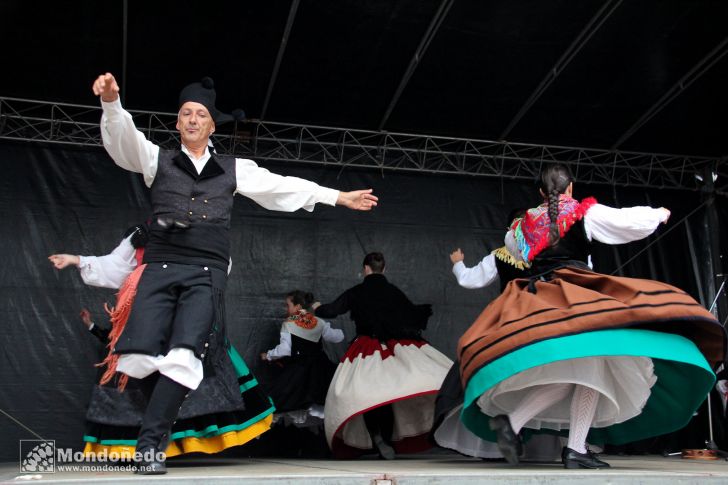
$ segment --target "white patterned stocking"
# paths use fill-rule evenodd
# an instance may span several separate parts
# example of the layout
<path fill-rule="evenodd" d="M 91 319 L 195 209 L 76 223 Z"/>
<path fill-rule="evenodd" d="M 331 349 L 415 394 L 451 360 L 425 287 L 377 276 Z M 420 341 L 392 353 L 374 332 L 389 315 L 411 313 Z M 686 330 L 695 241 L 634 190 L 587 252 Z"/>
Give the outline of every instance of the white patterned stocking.
<path fill-rule="evenodd" d="M 594 389 L 580 385 L 576 385 L 571 405 L 570 426 L 570 430 L 568 440 L 568 447 L 580 453 L 586 453 L 586 439 L 596 411 L 599 397 L 599 393 Z"/>
<path fill-rule="evenodd" d="M 563 384 L 552 384 L 536 387 L 530 391 L 515 410 L 508 415 L 513 431 L 517 434 L 526 423 L 539 413 L 553 405 L 555 403 L 566 398 L 574 385 L 565 383 Z"/>

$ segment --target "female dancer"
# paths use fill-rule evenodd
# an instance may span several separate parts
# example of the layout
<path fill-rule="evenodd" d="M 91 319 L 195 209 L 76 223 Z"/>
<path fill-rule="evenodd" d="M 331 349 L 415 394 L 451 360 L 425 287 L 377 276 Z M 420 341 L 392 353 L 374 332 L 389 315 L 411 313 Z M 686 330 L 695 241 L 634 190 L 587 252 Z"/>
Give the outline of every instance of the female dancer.
<path fill-rule="evenodd" d="M 224 309 L 220 308 L 218 324 L 211 340 L 205 366 L 205 376 L 198 389 L 192 392 L 181 408 L 178 420 L 174 423 L 166 451 L 167 458 L 193 452 L 216 453 L 230 447 L 244 444 L 269 430 L 275 409 L 269 399 L 261 390 L 256 379 L 234 347 L 226 340 L 224 324 Z M 114 452 L 127 459 L 133 456 L 150 386 L 150 379 L 132 379 L 122 392 L 117 385 L 117 376 L 112 374 L 94 387 L 86 416 L 85 453 L 90 454 Z M 146 226 L 141 224 L 127 230 L 120 244 L 110 254 L 102 256 L 81 256 L 55 253 L 48 258 L 58 270 L 76 265 L 84 282 L 89 285 L 110 288 L 122 288 L 117 299 L 116 310 L 130 306 L 133 293 L 129 288 L 129 283 L 142 258 L 146 236 Z M 109 330 L 105 330 L 104 340 L 108 341 Z"/>
<path fill-rule="evenodd" d="M 503 456 L 495 443 L 480 438 L 464 427 L 460 419 L 463 403 L 464 393 L 460 378 L 460 363 L 454 362 L 443 383 L 436 400 L 434 424 L 431 437 L 439 446 L 456 451 L 464 455 L 488 459 L 502 459 Z M 470 268 L 465 266 L 463 252 L 459 248 L 450 254 L 450 260 L 453 264 L 452 271 L 459 285 L 464 288 L 473 289 L 486 287 L 498 281 L 501 293 L 511 279 L 528 277 L 529 271 L 528 264 L 521 260 L 517 260 L 508 252 L 507 247 L 503 246 L 492 251 L 475 266 Z M 535 461 L 553 461 L 561 452 L 560 437 L 551 435 L 544 435 L 531 438 L 524 448 L 523 459 Z M 522 217 L 527 210 L 520 208 L 509 211 L 505 227 L 509 228 L 514 219 Z"/>
<path fill-rule="evenodd" d="M 613 245 L 644 238 L 669 219 L 669 210 L 638 207 L 618 210 L 599 204 L 592 198 L 579 202 L 572 198 L 573 180 L 566 166 L 552 165 L 541 174 L 541 192 L 545 202 L 514 222 L 506 237 L 506 244 L 513 256 L 530 263 L 532 275 L 527 279 L 515 279 L 483 312 L 459 341 L 458 350 L 465 393 L 462 420 L 466 427 L 483 438 L 496 441 L 508 462 L 517 463 L 522 447 L 519 435 L 520 430 L 569 430 L 568 446 L 561 453 L 565 468 L 602 468 L 610 466 L 585 448 L 586 441 L 618 444 L 665 433 L 685 425 L 716 379 L 709 363 L 722 361 L 725 351 L 725 332 L 715 318 L 686 293 L 669 285 L 649 280 L 615 277 L 592 272 L 587 265 L 592 239 Z"/>
<path fill-rule="evenodd" d="M 294 290 L 286 295 L 286 303 L 287 317 L 281 327 L 279 344 L 274 348 L 261 354 L 261 359 L 268 362 L 278 362 L 284 368 L 269 391 L 278 412 L 283 414 L 284 420 L 292 422 L 297 425 L 323 425 L 324 405 L 329 385 L 335 371 L 335 365 L 328 358 L 322 348 L 323 341 L 338 343 L 344 339 L 343 330 L 331 328 L 330 323 L 316 317 L 311 309 L 314 299 L 312 294 L 298 290 Z"/>

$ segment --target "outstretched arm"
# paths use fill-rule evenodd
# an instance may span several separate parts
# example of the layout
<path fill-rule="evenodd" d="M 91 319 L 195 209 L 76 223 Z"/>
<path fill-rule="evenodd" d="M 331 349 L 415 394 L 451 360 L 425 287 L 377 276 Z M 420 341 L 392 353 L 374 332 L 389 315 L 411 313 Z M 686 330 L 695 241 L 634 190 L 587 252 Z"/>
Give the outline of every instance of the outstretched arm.
<path fill-rule="evenodd" d="M 626 243 L 644 238 L 653 233 L 661 223 L 666 223 L 670 216 L 670 211 L 665 208 L 654 208 L 642 206 L 618 209 L 595 203 L 586 213 L 584 217 L 584 226 L 587 237 L 608 244 L 619 244 Z"/>
<path fill-rule="evenodd" d="M 91 316 L 89 310 L 85 308 L 83 308 L 80 313 L 80 317 L 82 321 L 89 331 L 102 343 L 106 344 L 108 340 L 108 336 L 111 330 L 107 328 L 102 328 L 97 325 L 91 320 Z"/>
<path fill-rule="evenodd" d="M 64 254 L 54 254 L 48 258 L 57 269 L 62 269 L 71 265 L 77 266 L 85 284 L 92 286 L 118 289 L 126 278 L 136 267 L 135 250 L 130 241 L 132 234 L 126 238 L 109 254 L 102 256 L 79 256 Z"/>
<path fill-rule="evenodd" d="M 237 185 L 236 192 L 250 198 L 260 205 L 268 209 L 282 211 L 291 212 L 302 208 L 308 211 L 312 211 L 316 203 L 322 203 L 328 205 L 341 205 L 354 210 L 370 210 L 377 205 L 378 198 L 372 194 L 372 189 L 347 192 L 342 192 L 321 186 L 313 182 L 296 177 L 284 176 L 272 173 L 266 169 L 258 166 L 253 160 L 242 159 L 236 159 L 236 177 Z"/>
<path fill-rule="evenodd" d="M 119 87 L 114 77 L 110 72 L 97 77 L 92 87 L 94 94 L 100 97 L 103 111 L 100 127 L 104 146 L 111 157 L 118 166 L 127 170 L 143 174 L 146 185 L 151 186 L 156 173 L 159 147 L 148 141 L 142 133 L 136 129 L 131 115 L 122 108 L 119 98 Z"/>
<path fill-rule="evenodd" d="M 76 255 L 64 254 L 53 254 L 48 257 L 49 260 L 53 265 L 56 269 L 64 269 L 69 266 L 74 266 L 78 267 L 80 263 L 80 256 Z"/>
<path fill-rule="evenodd" d="M 464 254 L 459 249 L 451 254 L 451 260 L 453 263 L 452 271 L 456 278 L 460 286 L 470 289 L 482 288 L 488 286 L 497 278 L 498 274 L 494 255 L 490 254 L 483 258 L 479 264 L 471 268 L 466 267 L 463 261 Z"/>
<path fill-rule="evenodd" d="M 291 355 L 292 344 L 291 339 L 291 335 L 287 332 L 281 331 L 279 344 L 274 348 L 268 351 L 261 354 L 261 359 L 265 361 L 270 361 L 279 359 Z"/>
<path fill-rule="evenodd" d="M 337 198 L 336 205 L 341 205 L 353 210 L 367 211 L 377 206 L 378 197 L 374 196 L 371 189 L 367 189 L 363 190 L 359 190 L 347 192 L 339 192 L 339 197 Z"/>
<path fill-rule="evenodd" d="M 328 318 L 334 318 L 339 315 L 341 315 L 350 311 L 350 291 L 348 290 L 342 294 L 334 301 L 328 304 L 318 305 L 314 304 L 314 312 L 317 317 Z"/>

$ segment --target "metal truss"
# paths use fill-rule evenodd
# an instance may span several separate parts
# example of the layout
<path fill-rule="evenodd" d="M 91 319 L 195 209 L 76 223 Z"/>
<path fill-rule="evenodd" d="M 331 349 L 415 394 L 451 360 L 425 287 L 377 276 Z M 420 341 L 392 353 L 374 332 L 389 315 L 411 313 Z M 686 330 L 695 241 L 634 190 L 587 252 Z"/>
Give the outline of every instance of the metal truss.
<path fill-rule="evenodd" d="M 535 180 L 543 163 L 559 162 L 570 166 L 578 181 L 584 183 L 689 190 L 702 190 L 702 183 L 695 175 L 702 175 L 712 168 L 719 174 L 716 189 L 728 194 L 728 171 L 726 160 L 707 157 L 646 153 L 444 137 L 249 120 L 229 127 L 226 133 L 220 128 L 212 139 L 218 152 L 261 161 L 277 161 L 372 169 L 379 171 L 393 170 L 437 174 L 460 175 Z M 101 107 L 0 97 L 0 139 L 84 146 L 102 146 L 99 128 Z M 176 128 L 176 114 L 170 113 L 130 110 L 137 128 L 150 140 L 163 147 L 172 148 L 179 145 Z"/>

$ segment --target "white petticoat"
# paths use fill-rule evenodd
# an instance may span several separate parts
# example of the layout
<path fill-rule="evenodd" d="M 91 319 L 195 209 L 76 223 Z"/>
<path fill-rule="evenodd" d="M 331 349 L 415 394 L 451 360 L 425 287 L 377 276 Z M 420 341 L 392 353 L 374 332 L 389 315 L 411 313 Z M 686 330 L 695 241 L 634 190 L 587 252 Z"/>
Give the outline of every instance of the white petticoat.
<path fill-rule="evenodd" d="M 460 413 L 462 409 L 462 404 L 449 412 L 435 432 L 434 437 L 439 446 L 456 451 L 464 455 L 482 458 L 504 458 L 496 443 L 481 439 L 466 428 L 460 419 Z M 535 435 L 524 443 L 524 452 L 520 459 L 526 461 L 538 461 L 549 462 L 559 459 L 564 444 L 558 436 L 551 434 Z"/>
<path fill-rule="evenodd" d="M 482 412 L 489 416 L 512 413 L 534 387 L 560 383 L 572 383 L 589 387 L 600 393 L 595 416 L 591 427 L 598 428 L 605 427 L 626 421 L 640 414 L 650 395 L 652 387 L 657 380 L 652 360 L 646 357 L 618 356 L 592 357 L 559 361 L 525 370 L 501 382 L 480 396 L 477 403 Z M 545 428 L 555 430 L 568 429 L 570 420 L 571 397 L 574 393 L 570 393 L 568 397 L 541 412 L 525 424 L 525 428 L 536 429 Z"/>
<path fill-rule="evenodd" d="M 428 344 L 422 346 L 397 344 L 394 348 L 394 355 L 383 359 L 380 352 L 351 360 L 347 359 L 339 364 L 328 391 L 325 406 L 325 427 L 327 442 L 331 445 L 337 433 L 346 445 L 361 449 L 372 449 L 371 439 L 363 418 L 362 413 L 391 401 L 394 415 L 394 428 L 392 437 L 394 441 L 428 433 L 433 425 L 435 397 L 452 363 L 450 359 Z"/>

